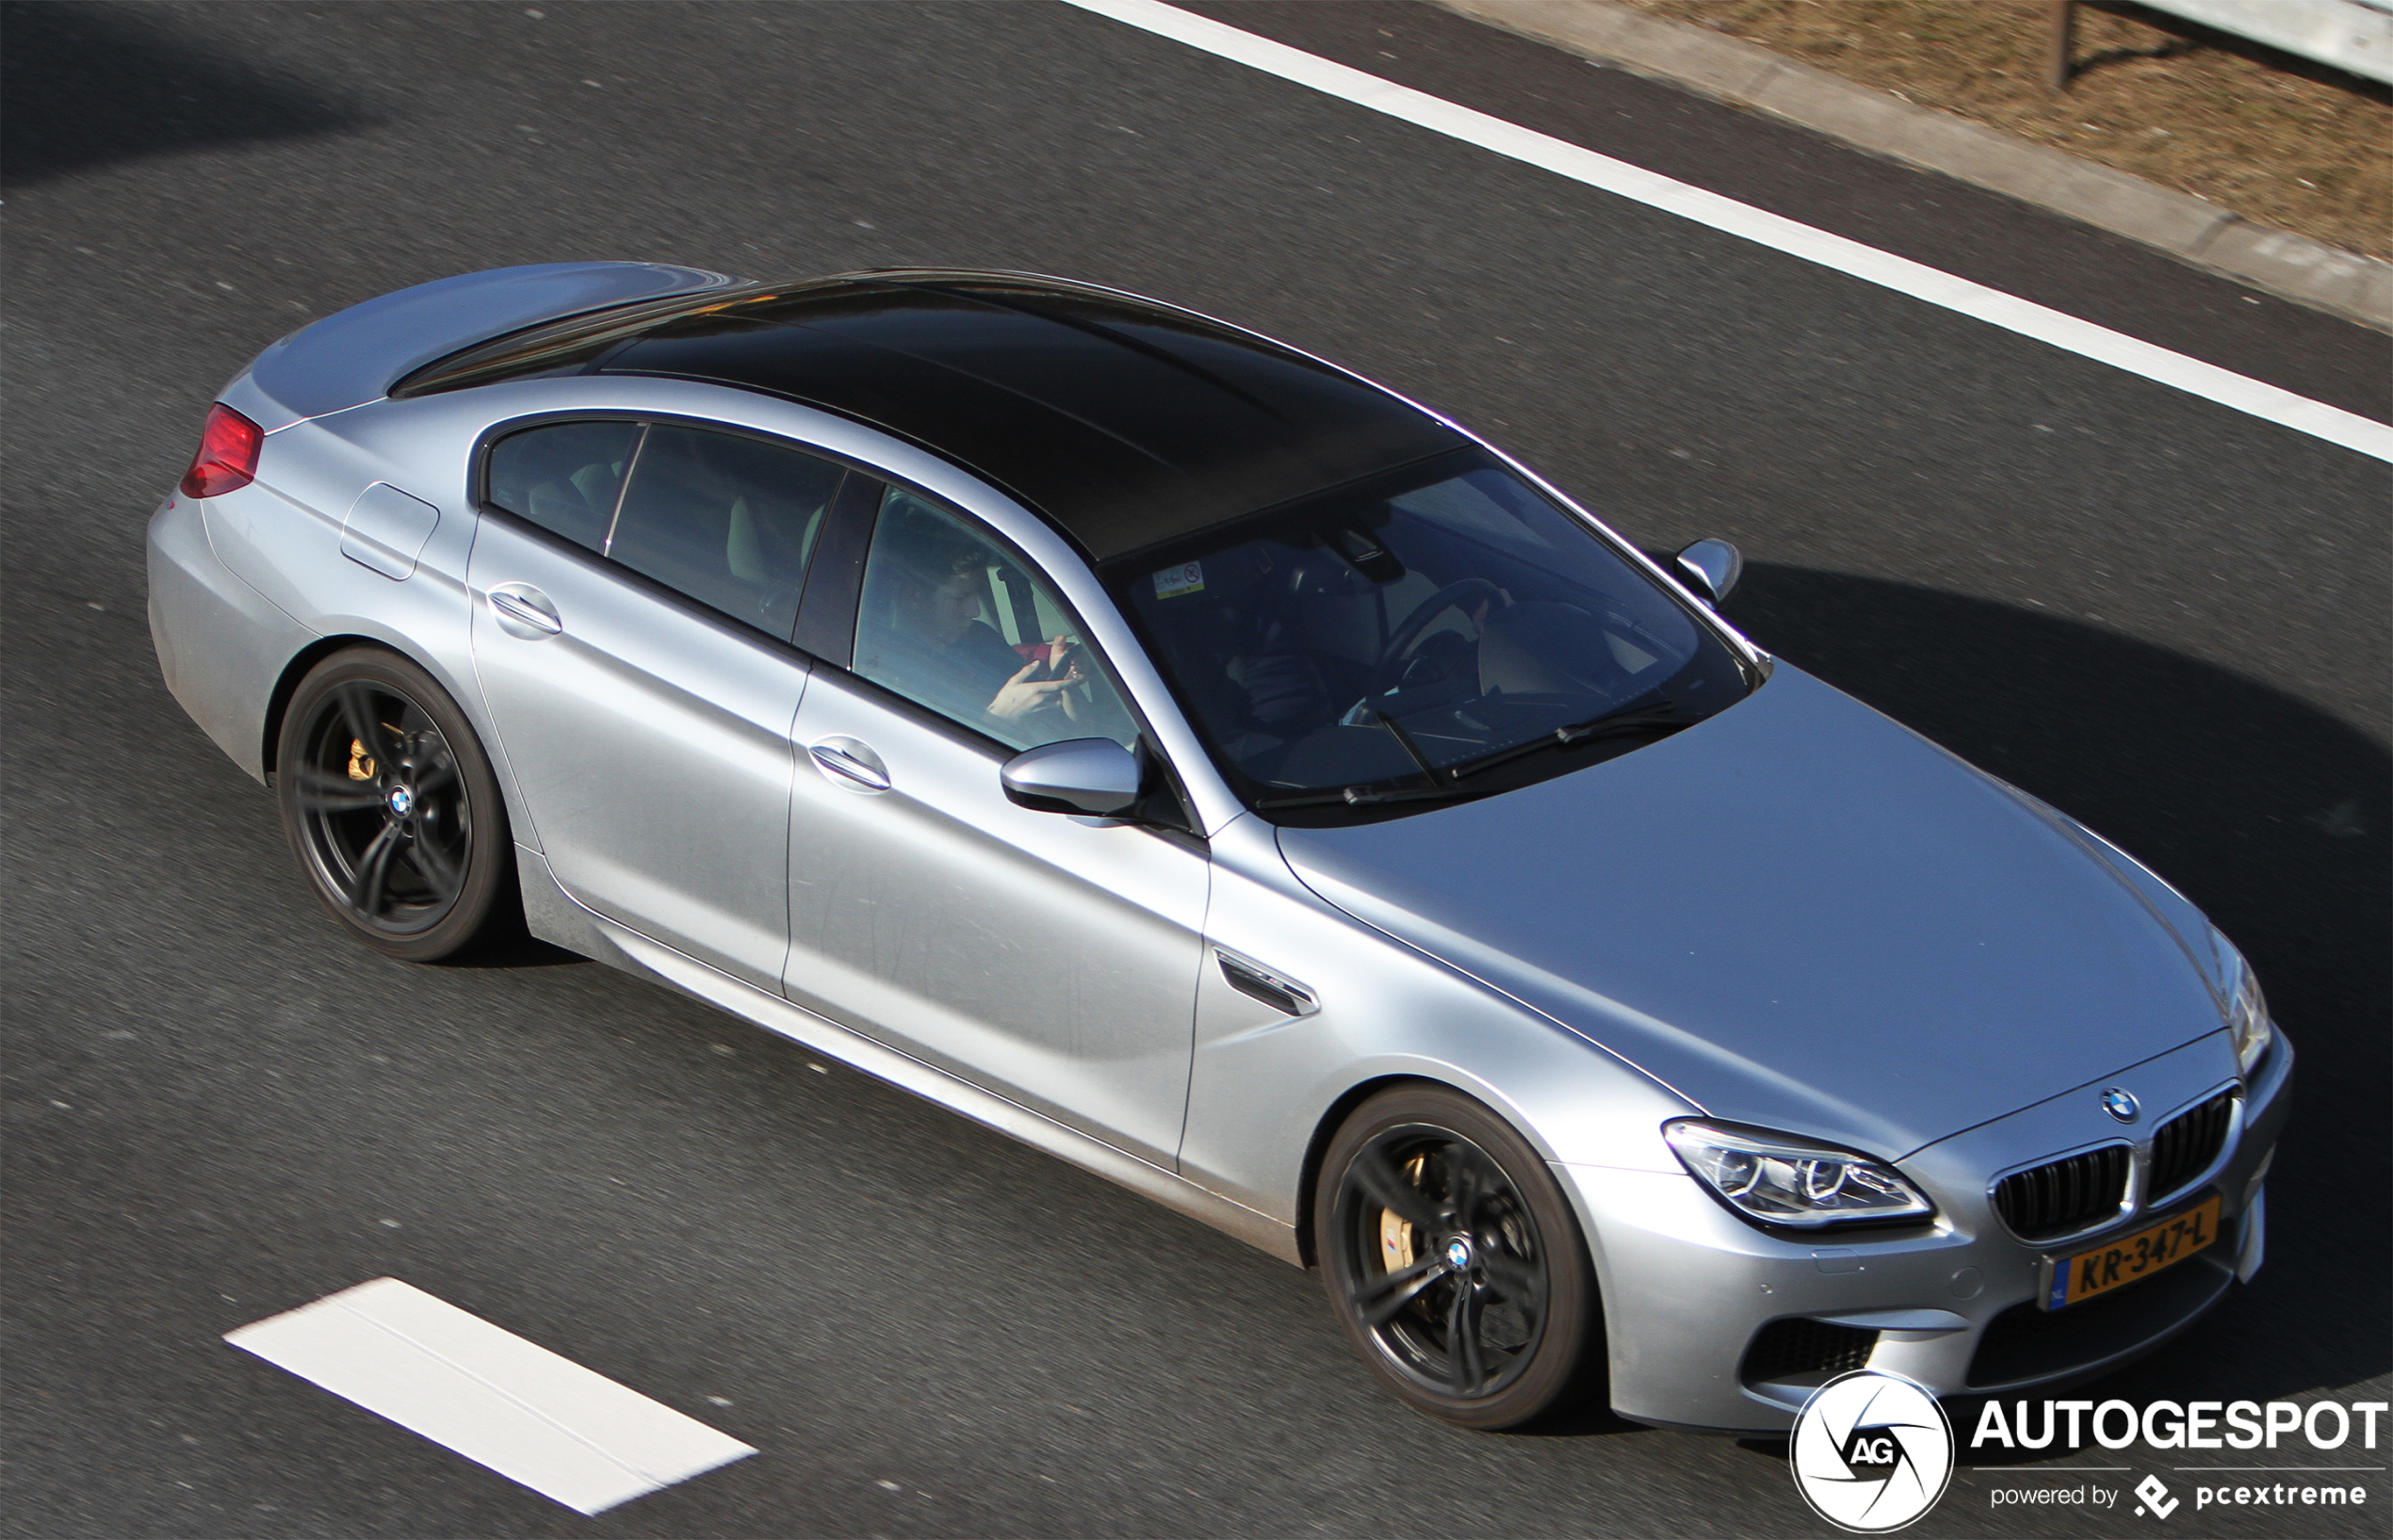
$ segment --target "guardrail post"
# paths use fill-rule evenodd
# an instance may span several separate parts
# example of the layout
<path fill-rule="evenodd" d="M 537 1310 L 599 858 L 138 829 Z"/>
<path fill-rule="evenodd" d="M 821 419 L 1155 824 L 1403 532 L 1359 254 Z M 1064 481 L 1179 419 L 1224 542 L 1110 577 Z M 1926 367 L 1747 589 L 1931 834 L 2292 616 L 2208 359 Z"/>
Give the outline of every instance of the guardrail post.
<path fill-rule="evenodd" d="M 2048 7 L 2047 45 L 2047 87 L 2053 93 L 2063 93 L 2068 88 L 2073 71 L 2074 35 L 2074 0 L 2050 0 Z"/>

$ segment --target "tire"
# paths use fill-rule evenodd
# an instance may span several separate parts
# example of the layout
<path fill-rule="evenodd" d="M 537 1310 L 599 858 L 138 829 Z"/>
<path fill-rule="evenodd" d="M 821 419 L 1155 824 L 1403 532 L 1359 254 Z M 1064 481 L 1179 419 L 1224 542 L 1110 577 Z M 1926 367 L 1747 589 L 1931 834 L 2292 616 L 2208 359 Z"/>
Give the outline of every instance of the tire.
<path fill-rule="evenodd" d="M 427 673 L 403 657 L 376 648 L 353 646 L 326 657 L 303 676 L 284 717 L 278 742 L 276 790 L 285 831 L 317 897 L 354 937 L 386 955 L 414 963 L 437 961 L 465 951 L 517 921 L 513 845 L 499 790 L 487 756 L 459 707 Z"/>
<path fill-rule="evenodd" d="M 1577 1225 L 1544 1161 L 1502 1118 L 1457 1092 L 1425 1084 L 1395 1087 L 1369 1098 L 1341 1127 L 1322 1159 L 1312 1212 L 1316 1251 L 1332 1307 L 1354 1348 L 1383 1385 L 1419 1412 L 1465 1427 L 1490 1430 L 1515 1426 L 1555 1407 L 1571 1392 L 1600 1334 L 1592 1273 Z"/>

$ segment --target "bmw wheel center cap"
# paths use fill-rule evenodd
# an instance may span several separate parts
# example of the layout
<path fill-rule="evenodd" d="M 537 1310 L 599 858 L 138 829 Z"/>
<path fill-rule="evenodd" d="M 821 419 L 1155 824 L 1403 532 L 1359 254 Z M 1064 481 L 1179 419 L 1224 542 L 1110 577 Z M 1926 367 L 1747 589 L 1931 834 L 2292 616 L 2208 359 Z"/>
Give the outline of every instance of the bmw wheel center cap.
<path fill-rule="evenodd" d="M 1457 1236 L 1449 1241 L 1444 1253 L 1445 1258 L 1450 1267 L 1457 1271 L 1468 1269 L 1473 1259 L 1473 1248 L 1467 1237 Z"/>
<path fill-rule="evenodd" d="M 414 799 L 411 788 L 401 786 L 393 786 L 387 794 L 386 800 L 389 810 L 394 818 L 405 819 L 412 810 Z"/>
<path fill-rule="evenodd" d="M 2104 1110 L 2121 1123 L 2133 1123 L 2139 1114 L 2139 1105 L 2135 1097 L 2123 1088 L 2110 1087 L 2101 1093 L 2100 1101 Z"/>

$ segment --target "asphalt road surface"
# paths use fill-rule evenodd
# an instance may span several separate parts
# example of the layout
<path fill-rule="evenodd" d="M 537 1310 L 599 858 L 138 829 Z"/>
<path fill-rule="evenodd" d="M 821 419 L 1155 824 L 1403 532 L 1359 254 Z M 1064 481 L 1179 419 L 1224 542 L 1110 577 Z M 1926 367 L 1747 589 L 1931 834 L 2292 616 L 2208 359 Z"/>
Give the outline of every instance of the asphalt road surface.
<path fill-rule="evenodd" d="M 348 945 L 302 890 L 264 793 L 227 764 L 162 690 L 144 622 L 143 521 L 187 462 L 209 394 L 265 342 L 344 304 L 457 270 L 595 256 L 663 259 L 763 277 L 913 262 L 1034 268 L 1115 284 L 1236 319 L 1352 365 L 1496 435 L 1652 547 L 1722 534 L 1754 561 L 1733 612 L 1760 640 L 2096 826 L 2180 884 L 2248 949 L 2303 1057 L 2297 1111 L 2274 1169 L 2268 1268 L 2208 1321 L 2091 1396 L 2387 1399 L 2387 467 L 2382 462 L 1058 6 L 36 6 L 8 10 L 6 1457 L 0 1532 L 14 1535 L 1296 1533 L 1820 1533 L 1774 1450 L 1579 1417 L 1525 1435 L 1451 1432 L 1376 1394 L 1308 1275 L 658 987 L 537 948 L 470 967 L 407 967 Z M 1345 4 L 1225 8 L 1241 24 L 2378 417 L 2385 414 L 2386 340 L 1941 181 L 1424 9 Z M 757 1446 L 759 1455 L 587 1520 L 219 1341 L 233 1327 L 382 1275 L 398 1276 Z M 2145 1532 L 2148 1518 L 1989 1509 L 1988 1489 L 2099 1451 L 2012 1473 L 1966 1471 L 1916 1534 Z M 2259 1511 L 2210 1512 L 2205 1532 L 2293 1533 Z M 2373 1507 L 2298 1526 L 2381 1533 Z"/>

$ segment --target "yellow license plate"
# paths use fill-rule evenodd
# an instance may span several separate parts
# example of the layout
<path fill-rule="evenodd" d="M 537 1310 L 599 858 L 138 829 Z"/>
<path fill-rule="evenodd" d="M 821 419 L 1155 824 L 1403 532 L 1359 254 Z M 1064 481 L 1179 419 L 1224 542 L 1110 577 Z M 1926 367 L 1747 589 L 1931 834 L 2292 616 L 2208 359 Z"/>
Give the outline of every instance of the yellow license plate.
<path fill-rule="evenodd" d="M 2141 1231 L 2080 1254 L 2053 1260 L 2044 1304 L 2046 1310 L 2059 1309 L 2113 1289 L 2181 1261 L 2212 1245 L 2217 1239 L 2221 1198 L 2214 1194 L 2201 1204 Z"/>

